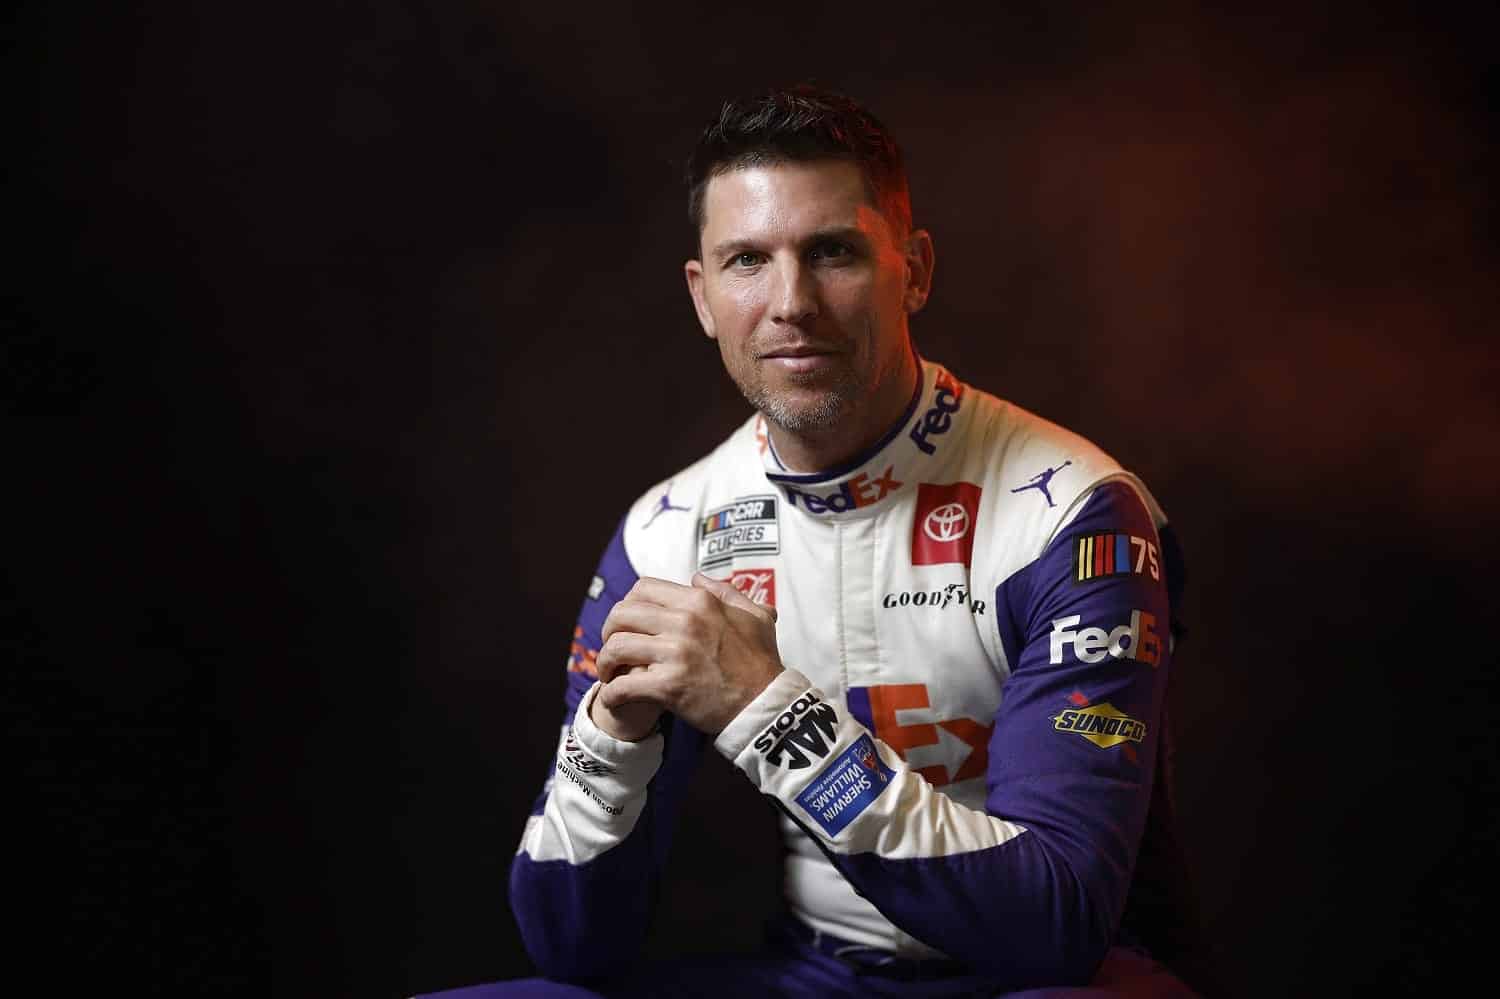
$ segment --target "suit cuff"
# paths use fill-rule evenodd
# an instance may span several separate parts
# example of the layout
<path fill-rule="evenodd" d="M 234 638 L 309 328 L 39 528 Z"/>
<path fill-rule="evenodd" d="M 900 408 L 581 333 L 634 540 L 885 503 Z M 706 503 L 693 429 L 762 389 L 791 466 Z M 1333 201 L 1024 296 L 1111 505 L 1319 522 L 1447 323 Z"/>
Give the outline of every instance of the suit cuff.
<path fill-rule="evenodd" d="M 777 719 L 798 697 L 811 688 L 811 683 L 803 674 L 791 669 L 785 669 L 721 731 L 714 743 L 716 749 L 731 762 L 735 761 L 759 734 Z"/>
<path fill-rule="evenodd" d="M 638 742 L 629 742 L 615 738 L 602 730 L 592 721 L 589 710 L 601 684 L 597 680 L 580 701 L 570 730 L 565 737 L 558 758 L 560 766 L 569 766 L 577 772 L 588 775 L 591 783 L 607 784 L 609 791 L 616 795 L 634 793 L 645 789 L 660 767 L 664 753 L 664 738 L 658 731 Z"/>

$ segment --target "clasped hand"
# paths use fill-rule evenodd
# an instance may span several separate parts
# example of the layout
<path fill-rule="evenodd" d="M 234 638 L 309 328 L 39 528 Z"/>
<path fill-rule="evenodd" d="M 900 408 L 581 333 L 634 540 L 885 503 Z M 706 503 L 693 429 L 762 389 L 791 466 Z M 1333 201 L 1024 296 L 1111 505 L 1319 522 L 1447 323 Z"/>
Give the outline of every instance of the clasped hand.
<path fill-rule="evenodd" d="M 596 659 L 601 685 L 591 706 L 591 718 L 607 735 L 636 742 L 648 735 L 663 711 L 669 711 L 705 734 L 716 735 L 784 669 L 777 652 L 774 609 L 753 602 L 731 584 L 696 573 L 688 586 L 643 576 L 611 610 L 602 629 L 603 644 Z"/>

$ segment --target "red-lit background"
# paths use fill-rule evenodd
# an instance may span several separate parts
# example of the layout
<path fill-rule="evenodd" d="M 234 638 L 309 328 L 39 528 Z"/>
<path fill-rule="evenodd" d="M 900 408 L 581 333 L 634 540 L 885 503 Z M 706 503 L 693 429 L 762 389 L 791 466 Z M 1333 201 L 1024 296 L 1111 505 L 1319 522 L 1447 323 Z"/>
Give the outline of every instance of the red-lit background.
<path fill-rule="evenodd" d="M 529 973 L 505 900 L 506 867 L 554 746 L 571 624 L 600 549 L 629 500 L 721 439 L 745 409 L 696 327 L 679 270 L 689 239 L 677 166 L 722 95 L 808 78 L 864 99 L 905 144 L 917 219 L 937 240 L 936 291 L 914 328 L 921 348 L 968 380 L 1087 435 L 1146 478 L 1178 527 L 1189 559 L 1188 638 L 1177 665 L 1182 814 L 1210 928 L 1245 995 L 1431 989 L 1481 954 L 1478 875 L 1496 852 L 1492 565 L 1497 528 L 1496 277 L 1492 25 L 1350 6 L 1227 17 L 1172 3 L 1145 17 L 1036 4 L 1026 13 L 879 21 L 867 10 L 807 8 L 783 23 L 745 6 L 643 11 L 472 2 L 429 11 L 382 1 L 356 11 L 178 4 L 147 15 L 60 7 L 20 17 L 16 48 L 36 135 L 11 150 L 23 264 L 6 364 L 11 495 L 8 728 L 21 751 L 22 900 L 46 974 L 281 994 L 401 995 Z M 713 950 L 749 941 L 777 892 L 771 817 L 740 777 L 712 758 L 685 819 L 652 950 Z M 728 827 L 762 830 L 732 859 L 719 852 Z"/>

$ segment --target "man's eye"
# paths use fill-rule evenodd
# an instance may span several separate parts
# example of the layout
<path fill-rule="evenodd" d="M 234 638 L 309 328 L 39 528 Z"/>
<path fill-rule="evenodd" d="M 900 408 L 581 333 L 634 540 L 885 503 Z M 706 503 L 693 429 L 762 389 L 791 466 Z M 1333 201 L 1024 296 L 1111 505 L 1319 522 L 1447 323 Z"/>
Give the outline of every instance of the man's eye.
<path fill-rule="evenodd" d="M 750 267 L 754 266 L 760 262 L 760 256 L 758 253 L 746 251 L 736 255 L 733 259 L 732 263 L 737 266 L 744 267 Z"/>
<path fill-rule="evenodd" d="M 813 259 L 836 259 L 849 256 L 852 251 L 846 244 L 835 242 L 821 243 L 814 248 L 811 254 Z"/>

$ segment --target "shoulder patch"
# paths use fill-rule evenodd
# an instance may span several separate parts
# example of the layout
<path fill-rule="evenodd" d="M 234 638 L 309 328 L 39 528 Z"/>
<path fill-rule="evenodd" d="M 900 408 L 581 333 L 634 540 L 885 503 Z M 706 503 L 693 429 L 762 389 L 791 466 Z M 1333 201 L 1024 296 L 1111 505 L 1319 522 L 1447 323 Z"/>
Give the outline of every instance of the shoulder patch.
<path fill-rule="evenodd" d="M 1155 539 L 1120 533 L 1102 533 L 1076 536 L 1070 543 L 1072 548 L 1073 582 L 1078 585 L 1132 573 L 1149 576 L 1153 580 L 1161 580 L 1161 560 Z"/>

